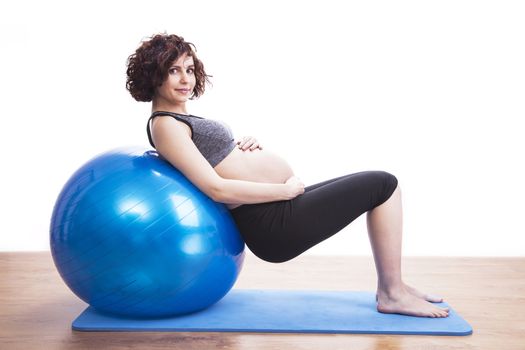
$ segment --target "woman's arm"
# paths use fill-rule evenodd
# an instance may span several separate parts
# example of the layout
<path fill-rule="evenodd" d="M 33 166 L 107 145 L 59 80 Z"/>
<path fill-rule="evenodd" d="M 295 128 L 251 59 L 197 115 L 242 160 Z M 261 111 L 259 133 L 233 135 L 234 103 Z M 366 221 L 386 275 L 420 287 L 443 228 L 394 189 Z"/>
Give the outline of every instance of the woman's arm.
<path fill-rule="evenodd" d="M 199 151 L 184 128 L 183 123 L 172 118 L 159 116 L 152 125 L 152 137 L 157 150 L 167 161 L 184 174 L 185 177 L 209 197 L 215 201 L 225 203 L 249 204 L 291 199 L 304 191 L 304 185 L 292 177 L 287 183 L 279 184 L 262 183 L 229 179 L 225 179 L 219 176 Z"/>
<path fill-rule="evenodd" d="M 269 202 L 281 200 L 288 200 L 293 198 L 302 192 L 297 187 L 290 183 L 278 184 L 253 182 L 249 181 L 221 178 L 216 194 L 215 200 L 222 203 L 231 204 L 251 204 Z"/>

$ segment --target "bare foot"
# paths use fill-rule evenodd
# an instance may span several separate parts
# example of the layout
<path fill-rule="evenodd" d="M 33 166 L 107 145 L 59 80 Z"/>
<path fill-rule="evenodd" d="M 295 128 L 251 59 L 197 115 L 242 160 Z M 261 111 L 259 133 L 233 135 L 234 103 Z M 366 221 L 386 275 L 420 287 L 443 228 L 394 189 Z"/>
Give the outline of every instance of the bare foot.
<path fill-rule="evenodd" d="M 425 294 L 410 286 L 404 283 L 403 283 L 407 291 L 413 295 L 429 302 L 435 303 L 439 303 L 443 302 L 443 298 L 433 295 L 429 294 Z M 377 293 L 376 295 L 376 301 L 378 300 Z"/>
<path fill-rule="evenodd" d="M 439 303 L 443 301 L 441 297 L 429 294 L 425 294 L 406 284 L 404 284 L 408 292 L 414 295 L 427 301 L 435 303 Z"/>
<path fill-rule="evenodd" d="M 419 297 L 414 295 L 407 290 L 403 289 L 389 294 L 383 291 L 378 291 L 378 297 L 377 310 L 382 313 L 394 313 L 413 316 L 424 317 L 447 317 L 448 315 L 449 308 L 442 308 L 434 305 Z"/>

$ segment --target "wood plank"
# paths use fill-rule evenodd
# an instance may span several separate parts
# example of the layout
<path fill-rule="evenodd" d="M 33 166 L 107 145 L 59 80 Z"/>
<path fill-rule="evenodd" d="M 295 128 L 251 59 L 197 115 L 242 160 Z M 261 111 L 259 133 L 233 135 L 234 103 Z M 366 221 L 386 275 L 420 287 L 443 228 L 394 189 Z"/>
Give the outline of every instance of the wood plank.
<path fill-rule="evenodd" d="M 474 328 L 474 334 L 466 337 L 428 336 L 298 334 L 236 333 L 173 333 L 161 332 L 127 333 L 88 333 L 71 331 L 71 323 L 87 306 L 67 288 L 56 271 L 49 252 L 5 252 L 0 254 L 0 349 L 91 349 L 98 346 L 107 349 L 248 349 L 444 349 L 525 349 L 525 258 L 475 257 L 404 257 L 403 270 L 405 281 L 424 291 L 442 295 Z M 375 290 L 376 276 L 372 257 L 340 256 L 301 256 L 289 262 L 278 264 L 268 263 L 260 260 L 248 252 L 244 267 L 234 288 L 357 290 Z"/>

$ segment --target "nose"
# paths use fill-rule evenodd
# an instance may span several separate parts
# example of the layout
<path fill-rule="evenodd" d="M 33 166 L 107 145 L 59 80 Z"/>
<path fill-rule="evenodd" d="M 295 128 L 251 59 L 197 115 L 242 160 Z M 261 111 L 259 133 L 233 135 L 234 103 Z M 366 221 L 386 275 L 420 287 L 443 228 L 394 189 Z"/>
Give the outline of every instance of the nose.
<path fill-rule="evenodd" d="M 184 69 L 181 73 L 180 78 L 180 82 L 183 83 L 187 83 L 188 81 L 188 75 Z"/>

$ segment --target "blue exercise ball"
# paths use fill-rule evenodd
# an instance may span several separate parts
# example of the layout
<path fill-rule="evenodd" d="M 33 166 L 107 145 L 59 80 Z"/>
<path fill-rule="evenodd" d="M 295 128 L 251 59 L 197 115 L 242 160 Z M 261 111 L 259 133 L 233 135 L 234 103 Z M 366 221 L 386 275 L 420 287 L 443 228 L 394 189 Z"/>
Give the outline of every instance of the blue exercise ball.
<path fill-rule="evenodd" d="M 211 306 L 225 296 L 235 283 L 244 261 L 244 243 L 226 206 L 211 200 L 155 151 L 142 148 L 120 148 L 103 153 L 90 160 L 74 173 L 64 186 L 53 209 L 50 227 L 50 243 L 53 260 L 64 282 L 77 296 L 96 309 L 104 313 L 141 318 L 166 317 L 195 312 Z"/>

